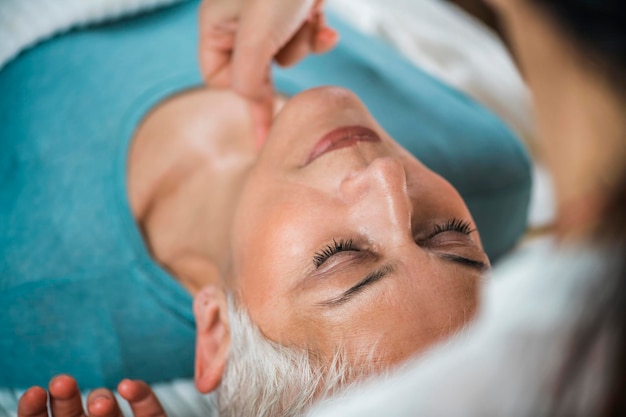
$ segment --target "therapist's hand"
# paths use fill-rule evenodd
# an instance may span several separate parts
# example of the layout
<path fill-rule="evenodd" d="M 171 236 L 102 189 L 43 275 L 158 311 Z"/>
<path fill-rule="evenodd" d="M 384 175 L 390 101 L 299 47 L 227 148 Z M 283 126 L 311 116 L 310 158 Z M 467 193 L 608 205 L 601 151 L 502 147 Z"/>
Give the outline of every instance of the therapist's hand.
<path fill-rule="evenodd" d="M 264 139 L 273 116 L 273 105 L 274 93 L 270 70 L 272 60 L 283 66 L 292 65 L 311 53 L 323 53 L 334 47 L 338 40 L 337 33 L 326 25 L 322 7 L 322 0 L 202 0 L 199 16 L 199 63 L 204 78 L 209 87 L 222 88 L 230 88 L 250 100 L 255 133 L 259 141 Z"/>
<path fill-rule="evenodd" d="M 49 385 L 50 401 L 49 409 L 47 402 L 47 391 L 40 387 L 32 387 L 23 394 L 18 403 L 18 417 L 48 417 L 48 411 L 52 417 L 122 417 L 122 413 L 113 393 L 106 389 L 95 389 L 89 395 L 87 401 L 87 413 L 83 408 L 80 392 L 76 381 L 68 375 L 59 375 L 51 380 Z M 121 396 L 128 401 L 135 417 L 167 417 L 157 398 L 149 386 L 141 381 L 124 380 L 118 386 L 118 391 Z"/>

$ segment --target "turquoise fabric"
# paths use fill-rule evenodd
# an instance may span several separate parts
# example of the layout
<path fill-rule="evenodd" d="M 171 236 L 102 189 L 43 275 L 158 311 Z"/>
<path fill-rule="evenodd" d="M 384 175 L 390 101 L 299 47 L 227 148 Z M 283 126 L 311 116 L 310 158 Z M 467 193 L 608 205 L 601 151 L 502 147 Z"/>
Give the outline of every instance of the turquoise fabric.
<path fill-rule="evenodd" d="M 171 94 L 202 83 L 196 67 L 196 0 L 125 20 L 64 34 L 23 53 L 0 72 L 0 303 L 0 387 L 25 387 L 35 384 L 45 385 L 52 375 L 63 372 L 75 375 L 82 387 L 114 386 L 124 377 L 141 378 L 151 383 L 193 375 L 194 327 L 190 297 L 179 284 L 151 259 L 130 212 L 125 183 L 128 146 L 135 129 L 146 111 Z M 360 95 L 384 127 L 398 140 L 425 163 L 448 178 L 465 197 L 481 229 L 488 252 L 496 257 L 514 244 L 524 227 L 530 187 L 529 160 L 521 145 L 503 123 L 483 107 L 418 70 L 381 43 L 354 32 L 333 17 L 330 22 L 341 31 L 342 43 L 332 54 L 311 58 L 295 69 L 275 71 L 277 88 L 288 95 L 319 84 L 344 85 Z"/>

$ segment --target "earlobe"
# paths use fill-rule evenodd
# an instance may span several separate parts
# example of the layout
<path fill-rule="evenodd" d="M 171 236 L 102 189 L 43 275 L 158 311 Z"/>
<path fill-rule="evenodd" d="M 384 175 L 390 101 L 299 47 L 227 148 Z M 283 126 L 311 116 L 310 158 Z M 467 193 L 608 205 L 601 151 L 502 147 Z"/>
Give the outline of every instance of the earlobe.
<path fill-rule="evenodd" d="M 196 345 L 195 368 L 195 380 L 196 388 L 202 393 L 208 393 L 215 389 L 221 380 L 226 364 L 230 339 L 230 333 L 228 323 L 228 316 L 226 299 L 223 291 L 214 286 L 206 286 L 196 296 L 194 302 L 194 313 L 196 320 Z"/>

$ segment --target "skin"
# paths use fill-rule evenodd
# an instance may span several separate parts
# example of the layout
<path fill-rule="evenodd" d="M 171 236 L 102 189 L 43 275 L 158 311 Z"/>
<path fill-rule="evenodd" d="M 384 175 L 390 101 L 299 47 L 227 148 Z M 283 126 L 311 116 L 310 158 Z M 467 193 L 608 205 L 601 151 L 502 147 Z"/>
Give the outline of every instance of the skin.
<path fill-rule="evenodd" d="M 32 387 L 25 392 L 19 400 L 17 413 L 19 417 L 47 417 L 50 410 L 51 415 L 62 417 L 84 417 L 88 415 L 92 417 L 122 417 L 123 415 L 112 392 L 107 389 L 97 389 L 92 391 L 87 398 L 87 408 L 86 413 L 83 408 L 80 391 L 76 382 L 73 378 L 67 375 L 59 375 L 50 380 L 48 389 L 50 398 L 50 405 L 48 410 L 47 399 L 48 393 L 41 387 Z M 166 415 L 158 400 L 148 385 L 141 381 L 122 380 L 118 387 L 118 392 L 129 404 L 135 417 L 157 417 Z"/>
<path fill-rule="evenodd" d="M 451 333 L 468 321 L 475 311 L 480 273 L 489 265 L 470 215 L 457 191 L 396 144 L 379 126 L 356 96 L 342 89 L 324 88 L 307 91 L 288 101 L 276 117 L 266 143 L 259 153 L 254 149 L 250 126 L 241 125 L 247 114 L 246 102 L 231 93 L 197 90 L 176 96 L 154 110 L 138 130 L 130 155 L 129 186 L 131 205 L 154 256 L 194 295 L 205 285 L 226 283 L 231 291 L 237 293 L 251 316 L 267 337 L 280 343 L 307 348 L 328 358 L 341 346 L 356 363 L 373 354 L 382 365 L 394 364 Z M 368 126 L 382 137 L 379 143 L 363 142 L 322 155 L 307 166 L 301 167 L 320 138 L 337 127 L 352 125 Z M 346 303 L 330 302 L 385 265 L 393 267 L 393 272 L 359 292 Z M 321 268 L 314 268 L 313 257 L 334 241 L 353 239 L 356 249 L 335 255 Z M 433 231 L 455 218 L 468 223 L 469 235 L 450 230 L 433 237 Z M 461 258 L 482 267 L 472 267 L 452 257 Z"/>
<path fill-rule="evenodd" d="M 217 386 L 226 360 L 229 340 L 223 293 L 214 284 L 222 282 L 235 292 L 265 336 L 275 341 L 312 350 L 326 359 L 341 347 L 356 366 L 367 360 L 383 367 L 395 364 L 459 329 L 475 312 L 481 274 L 489 265 L 468 210 L 455 189 L 405 151 L 383 131 L 356 96 L 343 89 L 324 88 L 307 91 L 288 101 L 277 116 L 263 148 L 256 153 L 251 125 L 242 124 L 239 117 L 249 114 L 246 101 L 232 94 L 201 89 L 180 94 L 159 105 L 139 127 L 131 149 L 128 175 L 130 204 L 154 257 L 195 296 L 194 309 L 198 330 L 196 385 L 203 393 Z M 366 126 L 380 135 L 380 142 L 361 142 L 325 153 L 307 164 L 308 157 L 320 138 L 339 126 Z M 150 390 L 136 381 L 123 381 L 118 390 L 129 402 L 152 405 L 152 411 L 160 409 Z M 109 391 L 99 391 L 101 398 L 89 397 L 88 415 L 117 416 L 120 409 Z M 31 388 L 20 401 L 20 417 L 32 416 L 46 408 L 41 388 Z M 76 382 L 65 375 L 50 386 L 50 398 L 68 399 L 78 409 Z M 334 240 L 353 239 L 355 247 L 331 257 L 317 268 L 312 259 Z M 467 222 L 467 231 L 436 231 L 454 218 Z M 378 278 L 356 291 L 350 289 L 378 271 Z M 51 412 L 58 417 L 73 415 L 51 403 Z M 221 205 L 212 204 L 219 194 Z M 141 417 L 142 408 L 134 413 Z"/>
<path fill-rule="evenodd" d="M 475 310 L 481 270 L 458 261 L 455 257 L 489 265 L 467 207 L 452 186 L 420 163 L 392 140 L 375 121 L 357 97 L 345 90 L 327 88 L 310 90 L 291 100 L 274 121 L 268 140 L 246 182 L 234 220 L 232 239 L 233 285 L 253 320 L 267 337 L 283 344 L 304 347 L 329 358 L 340 345 L 355 362 L 373 358 L 384 364 L 396 363 L 456 330 L 470 318 Z M 320 138 L 339 126 L 365 126 L 379 133 L 382 142 L 362 142 L 324 154 L 307 165 L 306 160 Z M 332 256 L 318 268 L 314 265 L 313 257 L 331 243 L 342 239 L 354 241 L 354 248 Z M 443 225 L 452 219 L 462 219 L 470 224 L 471 234 L 449 231 L 432 236 L 437 225 Z M 386 275 L 348 298 L 344 294 L 368 276 L 382 270 L 387 271 Z M 296 142 L 293 132 L 299 132 Z"/>

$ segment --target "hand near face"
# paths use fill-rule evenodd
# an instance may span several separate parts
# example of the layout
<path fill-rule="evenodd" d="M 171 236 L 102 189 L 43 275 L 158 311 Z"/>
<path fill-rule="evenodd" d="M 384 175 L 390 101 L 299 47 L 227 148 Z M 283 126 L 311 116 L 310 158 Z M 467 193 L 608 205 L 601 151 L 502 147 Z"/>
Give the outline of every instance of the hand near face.
<path fill-rule="evenodd" d="M 122 417 L 123 415 L 113 394 L 110 390 L 101 388 L 92 391 L 89 395 L 87 401 L 87 412 L 83 408 L 79 388 L 74 378 L 66 375 L 61 375 L 52 379 L 49 384 L 50 406 L 48 410 L 46 391 L 40 387 L 32 387 L 23 394 L 18 403 L 18 417 L 46 417 L 50 415 L 54 417 Z M 121 396 L 128 401 L 135 417 L 167 417 L 157 398 L 149 386 L 142 381 L 123 380 L 118 386 L 118 391 Z"/>
<path fill-rule="evenodd" d="M 322 53 L 328 51 L 337 43 L 338 37 L 335 31 L 326 26 L 322 6 L 322 0 L 203 0 L 199 14 L 199 61 L 202 74 L 209 87 L 220 88 L 230 88 L 250 100 L 255 133 L 259 145 L 264 140 L 273 116 L 273 98 L 274 94 L 270 70 L 272 59 L 284 66 L 293 65 L 311 53 Z"/>

